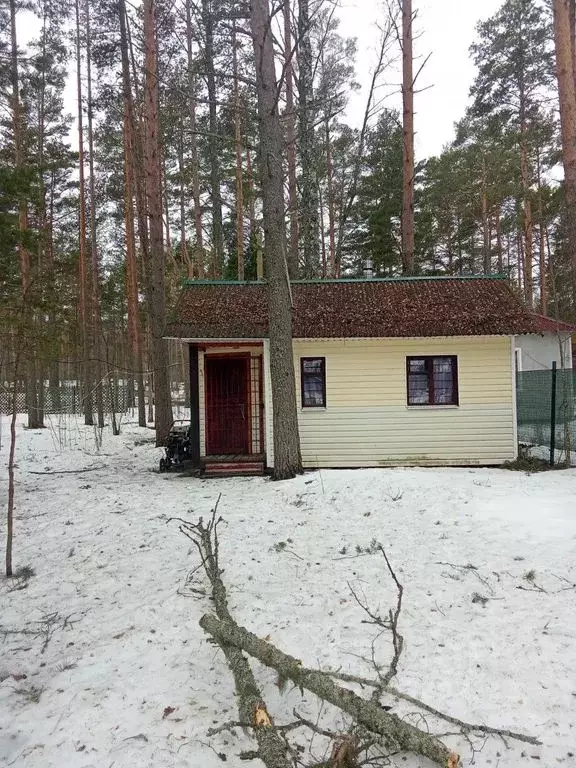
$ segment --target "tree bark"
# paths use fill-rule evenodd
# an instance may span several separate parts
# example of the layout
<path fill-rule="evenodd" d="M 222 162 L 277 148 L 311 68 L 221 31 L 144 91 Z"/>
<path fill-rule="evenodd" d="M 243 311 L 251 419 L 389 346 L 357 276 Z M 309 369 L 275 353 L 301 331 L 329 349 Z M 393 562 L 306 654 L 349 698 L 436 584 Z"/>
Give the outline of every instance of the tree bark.
<path fill-rule="evenodd" d="M 13 374 L 12 409 L 10 425 L 10 443 L 8 463 L 8 484 L 7 517 L 6 545 L 5 556 L 5 571 L 6 577 L 13 577 L 13 530 L 15 487 L 14 469 L 15 465 L 16 437 L 16 425 L 18 408 L 17 405 L 17 393 L 19 376 L 18 365 L 18 358 L 19 352 L 15 349 L 16 357 Z"/>
<path fill-rule="evenodd" d="M 403 720 L 398 716 L 383 709 L 377 702 L 365 700 L 349 689 L 336 684 L 328 674 L 304 667 L 301 661 L 284 653 L 271 644 L 259 638 L 244 628 L 230 621 L 223 621 L 210 614 L 205 614 L 200 621 L 200 626 L 221 643 L 226 643 L 241 649 L 267 666 L 277 670 L 283 678 L 291 680 L 296 686 L 306 689 L 350 715 L 358 723 L 371 731 L 391 740 L 402 751 L 410 752 L 427 758 L 441 766 L 458 766 L 458 757 L 436 738 Z"/>
<path fill-rule="evenodd" d="M 336 278 L 336 256 L 335 233 L 335 208 L 334 201 L 333 168 L 331 138 L 329 120 L 327 116 L 325 123 L 326 156 L 327 166 L 328 223 L 329 237 L 328 277 L 332 278 Z"/>
<path fill-rule="evenodd" d="M 163 147 L 161 145 L 161 166 L 162 170 L 161 177 L 161 191 L 163 207 L 163 222 L 165 229 L 165 241 L 166 249 L 165 249 L 170 256 L 173 263 L 174 263 L 174 255 L 172 250 L 170 226 L 170 219 L 167 178 L 166 155 Z"/>
<path fill-rule="evenodd" d="M 576 89 L 576 0 L 568 0 L 569 6 L 569 22 L 571 45 L 572 68 L 575 87 Z"/>
<path fill-rule="evenodd" d="M 248 201 L 249 227 L 250 238 L 252 239 L 256 234 L 257 230 L 256 219 L 255 196 L 255 187 L 251 152 L 249 142 L 246 151 L 246 173 L 247 179 Z"/>
<path fill-rule="evenodd" d="M 288 179 L 288 200 L 289 232 L 288 267 L 290 279 L 297 279 L 299 270 L 299 237 L 297 183 L 296 152 L 296 121 L 294 89 L 293 47 L 291 25 L 291 0 L 284 0 L 283 12 L 284 22 L 284 55 L 286 102 L 285 116 L 286 124 L 286 148 Z"/>
<path fill-rule="evenodd" d="M 237 39 L 236 22 L 234 19 L 233 24 L 232 46 L 233 50 L 233 79 L 234 101 L 235 146 L 236 162 L 236 239 L 237 261 L 237 274 L 238 280 L 243 281 L 245 277 L 244 250 L 244 211 L 243 188 L 243 166 L 240 105 L 238 75 L 238 58 L 237 49 L 239 44 Z"/>
<path fill-rule="evenodd" d="M 502 232 L 501 225 L 501 205 L 497 205 L 495 213 L 495 225 L 496 241 L 498 265 L 498 273 L 500 274 L 504 271 L 503 260 Z"/>
<path fill-rule="evenodd" d="M 526 143 L 526 127 L 524 123 L 521 129 L 521 176 L 523 192 L 523 227 L 524 249 L 523 274 L 524 274 L 524 294 L 526 302 L 529 307 L 533 307 L 533 229 L 532 206 L 530 196 L 530 184 L 528 160 L 528 153 Z"/>
<path fill-rule="evenodd" d="M 83 375 L 82 402 L 85 424 L 93 426 L 93 386 L 92 367 L 90 359 L 91 354 L 90 311 L 90 296 L 88 274 L 86 226 L 85 175 L 84 140 L 82 97 L 82 56 L 80 26 L 80 0 L 76 0 L 75 6 L 76 22 L 76 55 L 77 77 L 77 100 L 78 106 L 77 119 L 79 162 L 79 297 L 83 360 Z"/>
<path fill-rule="evenodd" d="M 285 253 L 285 227 L 282 155 L 282 133 L 276 96 L 277 90 L 269 0 L 250 0 L 250 23 L 255 57 L 258 105 L 259 149 L 262 188 L 266 270 L 268 285 L 268 303 L 274 442 L 274 479 L 284 479 L 293 477 L 302 470 L 297 414 L 295 378 L 292 343 L 292 314 L 291 297 Z"/>
<path fill-rule="evenodd" d="M 159 99 L 157 65 L 156 10 L 155 0 L 144 0 L 143 9 L 145 57 L 144 122 L 145 128 L 146 191 L 149 228 L 149 262 L 146 269 L 148 310 L 154 382 L 156 445 L 165 444 L 172 422 L 172 413 L 167 348 L 163 336 L 166 318 L 165 299 L 165 256 L 164 252 L 161 177 L 161 147 L 159 127 Z"/>
<path fill-rule="evenodd" d="M 214 56 L 214 17 L 212 5 L 213 0 L 202 0 L 202 15 L 205 38 L 205 61 L 209 106 L 209 128 L 208 151 L 210 163 L 210 169 L 212 208 L 212 277 L 219 278 L 222 273 L 223 247 L 223 232 L 222 207 L 220 157 L 221 145 L 218 134 L 217 93 L 216 86 Z"/>
<path fill-rule="evenodd" d="M 298 36 L 299 40 L 298 55 L 299 74 L 298 81 L 299 105 L 299 142 L 301 165 L 300 233 L 302 237 L 304 269 L 304 276 L 310 278 L 317 277 L 320 259 L 319 222 L 319 206 L 316 175 L 314 121 L 313 108 L 313 60 L 310 33 L 310 19 L 309 0 L 298 0 Z"/>
<path fill-rule="evenodd" d="M 413 274 L 415 269 L 414 258 L 414 134 L 414 88 L 413 65 L 412 0 L 403 0 L 402 11 L 402 59 L 403 79 L 402 90 L 403 112 L 403 192 L 401 229 L 402 237 L 402 253 L 403 273 L 408 274 Z"/>
<path fill-rule="evenodd" d="M 486 162 L 484 157 L 482 160 L 482 212 L 483 234 L 483 268 L 484 274 L 489 274 L 491 271 L 491 246 L 489 228 L 488 206 L 487 189 L 487 183 Z"/>
<path fill-rule="evenodd" d="M 54 305 L 54 267 L 53 250 L 51 241 L 52 229 L 48 224 L 47 215 L 47 188 L 45 176 L 46 122 L 46 93 L 47 83 L 45 62 L 47 61 L 47 2 L 45 0 L 41 5 L 42 18 L 41 41 L 42 61 L 40 79 L 40 95 L 38 107 L 37 143 L 38 165 L 38 219 L 37 280 L 42 283 L 46 298 L 49 305 L 48 314 L 49 322 L 56 336 L 56 321 Z M 38 367 L 35 385 L 35 395 L 38 399 L 37 406 L 39 411 L 37 419 L 40 426 L 44 426 L 44 382 L 47 376 L 52 380 L 54 371 L 54 363 L 52 359 L 47 367 L 46 359 L 40 354 L 37 361 Z M 50 395 L 52 391 L 51 381 L 49 381 Z M 52 344 L 57 343 L 57 338 L 53 338 Z"/>
<path fill-rule="evenodd" d="M 563 166 L 564 170 L 564 192 L 566 207 L 566 215 L 568 250 L 573 269 L 576 269 L 576 83 L 575 79 L 576 57 L 574 47 L 574 22 L 571 18 L 572 3 L 567 0 L 553 0 L 556 67 L 559 95 Z"/>
<path fill-rule="evenodd" d="M 40 406 L 36 368 L 35 352 L 36 342 L 34 331 L 34 313 L 32 307 L 32 290 L 30 254 L 26 241 L 29 227 L 28 214 L 28 204 L 25 196 L 19 194 L 18 207 L 18 217 L 19 237 L 18 248 L 20 264 L 22 300 L 24 309 L 23 320 L 26 330 L 27 359 L 24 364 L 24 374 L 29 428 L 43 428 L 43 416 Z M 17 172 L 23 171 L 26 166 L 24 142 L 25 134 L 24 114 L 20 100 L 20 85 L 16 17 L 16 0 L 9 0 L 11 45 L 10 52 L 11 112 L 14 149 L 14 161 Z"/>
<path fill-rule="evenodd" d="M 125 203 L 126 270 L 127 276 L 126 285 L 127 295 L 129 337 L 130 337 L 132 362 L 135 367 L 135 375 L 137 386 L 138 418 L 139 426 L 146 427 L 145 393 L 144 386 L 142 333 L 139 310 L 138 271 L 135 236 L 134 201 L 134 155 L 135 151 L 131 126 L 132 120 L 131 108 L 132 100 L 126 24 L 126 13 L 125 0 L 119 0 L 118 7 L 121 44 L 123 104 Z"/>
<path fill-rule="evenodd" d="M 182 121 L 180 122 L 178 140 L 178 165 L 179 187 L 180 227 L 180 260 L 181 266 L 185 266 L 188 279 L 194 279 L 194 262 L 189 252 L 187 238 L 186 215 L 186 186 L 184 180 L 185 167 L 184 158 L 184 133 Z"/>
<path fill-rule="evenodd" d="M 190 151 L 191 157 L 192 191 L 194 214 L 196 265 L 197 276 L 201 279 L 205 276 L 202 212 L 200 190 L 200 176 L 197 133 L 196 98 L 196 83 L 193 53 L 193 32 L 191 10 L 192 0 L 186 0 L 186 40 L 187 58 L 188 92 L 190 115 Z"/>
<path fill-rule="evenodd" d="M 540 295 L 540 310 L 543 315 L 547 315 L 548 303 L 547 270 L 545 248 L 545 235 L 546 225 L 544 221 L 542 194 L 541 161 L 540 151 L 538 149 L 537 162 L 538 216 L 538 233 L 539 255 L 539 273 Z"/>
<path fill-rule="evenodd" d="M 219 566 L 218 551 L 218 538 L 217 527 L 222 518 L 217 518 L 217 504 L 207 525 L 201 519 L 197 524 L 181 523 L 180 530 L 195 543 L 202 557 L 202 563 L 211 585 L 211 596 L 218 619 L 228 622 L 233 621 L 229 610 L 226 589 L 221 577 L 222 571 Z M 263 710 L 268 715 L 266 707 L 248 661 L 239 648 L 227 643 L 219 643 L 234 677 L 240 722 L 254 725 L 256 712 Z M 258 756 L 268 768 L 290 768 L 294 764 L 288 757 L 286 744 L 275 729 L 269 727 L 253 727 L 253 733 L 259 745 Z"/>
<path fill-rule="evenodd" d="M 95 177 L 93 121 L 91 58 L 90 0 L 86 0 L 85 11 L 86 39 L 87 100 L 87 116 L 89 168 L 90 228 L 91 286 L 91 305 L 92 315 L 91 319 L 94 389 L 98 422 L 98 428 L 104 428 L 103 386 L 104 374 L 102 362 L 102 331 L 100 297 L 100 270 L 97 237 L 97 227 Z"/>

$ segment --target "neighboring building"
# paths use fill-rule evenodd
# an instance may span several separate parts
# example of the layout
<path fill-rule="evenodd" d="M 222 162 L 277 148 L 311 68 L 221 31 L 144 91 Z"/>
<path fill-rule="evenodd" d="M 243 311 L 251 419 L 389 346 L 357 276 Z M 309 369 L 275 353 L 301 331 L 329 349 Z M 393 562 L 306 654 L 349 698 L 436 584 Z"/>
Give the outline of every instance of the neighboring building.
<path fill-rule="evenodd" d="M 543 315 L 535 314 L 534 316 L 538 329 L 537 333 L 520 336 L 515 339 L 516 368 L 517 372 L 552 369 L 552 363 L 556 362 L 558 368 L 572 369 L 573 364 L 572 335 L 576 333 L 576 326 L 568 323 L 550 318 Z"/>
<path fill-rule="evenodd" d="M 292 282 L 294 354 L 301 445 L 304 467 L 374 467 L 400 465 L 496 465 L 515 458 L 517 451 L 515 388 L 515 337 L 539 331 L 535 319 L 515 296 L 503 278 L 448 278 L 297 281 Z M 198 463 L 213 467 L 251 471 L 274 463 L 266 284 L 190 281 L 185 284 L 166 335 L 186 343 L 190 351 L 191 430 Z"/>

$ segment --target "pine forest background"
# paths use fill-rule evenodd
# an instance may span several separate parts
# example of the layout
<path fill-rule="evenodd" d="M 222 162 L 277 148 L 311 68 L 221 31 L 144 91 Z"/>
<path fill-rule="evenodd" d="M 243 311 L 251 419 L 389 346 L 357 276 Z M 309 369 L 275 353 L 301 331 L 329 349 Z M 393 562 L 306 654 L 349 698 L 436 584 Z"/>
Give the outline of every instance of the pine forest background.
<path fill-rule="evenodd" d="M 145 410 L 155 390 L 157 407 L 171 387 L 181 397 L 186 365 L 179 347 L 170 348 L 161 338 L 167 308 L 174 304 L 182 279 L 254 279 L 266 273 L 255 60 L 247 5 L 229 0 L 74 0 L 0 0 L 0 409 L 6 412 L 13 393 L 26 399 L 30 426 L 41 426 L 45 411 L 57 410 L 68 396 L 89 422 L 103 423 L 104 415 L 134 403 L 143 425 L 154 416 Z M 418 50 L 418 17 L 410 2 L 389 1 L 380 12 L 381 41 L 370 73 L 356 70 L 356 44 L 339 25 L 338 3 L 331 0 L 286 0 L 271 7 L 279 110 L 283 135 L 286 262 L 292 278 L 361 277 L 369 260 L 376 276 L 506 273 L 528 305 L 545 314 L 576 321 L 569 196 L 563 181 L 561 123 L 553 7 L 547 0 L 505 0 L 496 15 L 478 25 L 471 53 L 477 70 L 466 109 L 441 155 L 416 159 L 411 179 L 406 178 L 406 113 L 392 109 L 387 94 L 402 62 L 406 76 L 406 13 L 414 24 L 414 46 Z M 364 115 L 348 120 L 349 99 L 361 81 L 370 85 Z M 411 88 L 417 95 L 419 69 L 425 65 L 426 51 L 415 51 Z M 20 40 L 23 21 L 34 15 L 39 32 L 33 39 Z M 72 109 L 64 94 L 72 82 L 77 94 Z M 570 62 L 575 60 L 573 18 Z M 555 1 L 573 12 L 570 0 Z M 413 206 L 413 230 L 406 212 Z"/>

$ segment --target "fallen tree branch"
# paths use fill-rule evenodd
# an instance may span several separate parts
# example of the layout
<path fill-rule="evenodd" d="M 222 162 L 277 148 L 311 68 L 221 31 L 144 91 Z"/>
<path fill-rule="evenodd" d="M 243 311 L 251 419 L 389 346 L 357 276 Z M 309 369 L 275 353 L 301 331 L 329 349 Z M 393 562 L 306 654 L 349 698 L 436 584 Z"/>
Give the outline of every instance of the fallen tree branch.
<path fill-rule="evenodd" d="M 330 676 L 322 672 L 304 667 L 299 660 L 286 654 L 242 627 L 229 620 L 221 620 L 210 614 L 205 614 L 200 621 L 200 626 L 221 645 L 233 646 L 257 659 L 267 666 L 274 668 L 282 677 L 290 679 L 296 686 L 306 689 L 350 715 L 361 725 L 369 730 L 382 736 L 402 750 L 423 756 L 446 768 L 457 768 L 460 758 L 437 739 L 404 721 L 396 715 L 385 711 L 376 702 L 364 700 L 352 691 L 334 683 Z"/>
<path fill-rule="evenodd" d="M 288 759 L 286 742 L 282 739 L 270 716 L 249 664 L 238 646 L 222 641 L 218 641 L 234 678 L 238 701 L 239 722 L 250 724 L 258 745 L 257 755 L 268 768 L 293 768 L 292 762 Z M 195 544 L 199 552 L 202 564 L 210 581 L 212 597 L 217 617 L 227 622 L 233 622 L 228 608 L 226 589 L 222 580 L 219 559 L 218 525 L 223 519 L 216 516 L 221 496 L 219 496 L 211 515 L 210 521 L 205 525 L 202 518 L 195 524 L 182 519 L 178 519 L 180 531 Z"/>
<path fill-rule="evenodd" d="M 29 470 L 27 474 L 40 475 L 49 475 L 72 474 L 77 474 L 89 472 L 107 468 L 106 465 L 99 465 L 97 466 L 91 467 L 74 470 L 64 470 L 42 471 L 33 471 Z"/>
<path fill-rule="evenodd" d="M 436 564 L 447 566 L 465 573 L 471 573 L 478 578 L 478 579 L 486 588 L 490 590 L 491 594 L 494 594 L 494 591 L 488 580 L 483 577 L 479 572 L 478 567 L 470 563 L 464 565 L 454 564 L 449 562 L 437 561 Z"/>
<path fill-rule="evenodd" d="M 535 737 L 505 729 L 496 728 L 480 724 L 475 724 L 466 722 L 440 711 L 428 704 L 391 686 L 387 686 L 382 690 L 386 694 L 404 700 L 445 721 L 460 727 L 463 732 L 474 733 L 474 732 L 505 737 L 533 745 L 541 745 L 540 741 Z M 377 689 L 381 688 L 381 681 L 351 674 L 330 671 L 326 673 L 335 679 Z"/>
<path fill-rule="evenodd" d="M 374 641 L 372 643 L 372 661 L 381 684 L 375 689 L 372 695 L 372 699 L 377 701 L 390 682 L 397 674 L 398 664 L 403 651 L 404 643 L 403 637 L 398 630 L 398 624 L 402 608 L 403 588 L 396 575 L 391 565 L 383 546 L 379 544 L 378 549 L 382 554 L 389 572 L 397 588 L 397 604 L 394 612 L 390 608 L 387 620 L 383 619 L 379 614 L 375 613 L 368 607 L 367 602 L 360 599 L 349 582 L 348 586 L 351 593 L 357 603 L 370 618 L 370 623 L 374 624 L 392 633 L 393 657 L 385 674 L 380 674 L 380 666 L 376 663 Z"/>

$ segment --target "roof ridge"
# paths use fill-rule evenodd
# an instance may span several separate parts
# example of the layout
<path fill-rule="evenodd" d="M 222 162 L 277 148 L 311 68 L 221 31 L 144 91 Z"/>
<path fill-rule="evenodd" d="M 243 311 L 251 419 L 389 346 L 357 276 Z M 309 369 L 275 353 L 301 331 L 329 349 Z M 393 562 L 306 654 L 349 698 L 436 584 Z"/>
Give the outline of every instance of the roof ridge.
<path fill-rule="evenodd" d="M 316 278 L 291 280 L 291 284 L 329 284 L 390 283 L 413 282 L 426 282 L 445 281 L 508 280 L 507 276 L 503 273 L 492 273 L 490 274 L 468 275 L 431 275 L 364 278 L 365 277 L 335 278 Z M 218 279 L 185 279 L 181 282 L 183 287 L 196 285 L 239 286 L 251 286 L 268 284 L 266 280 L 245 281 Z"/>

